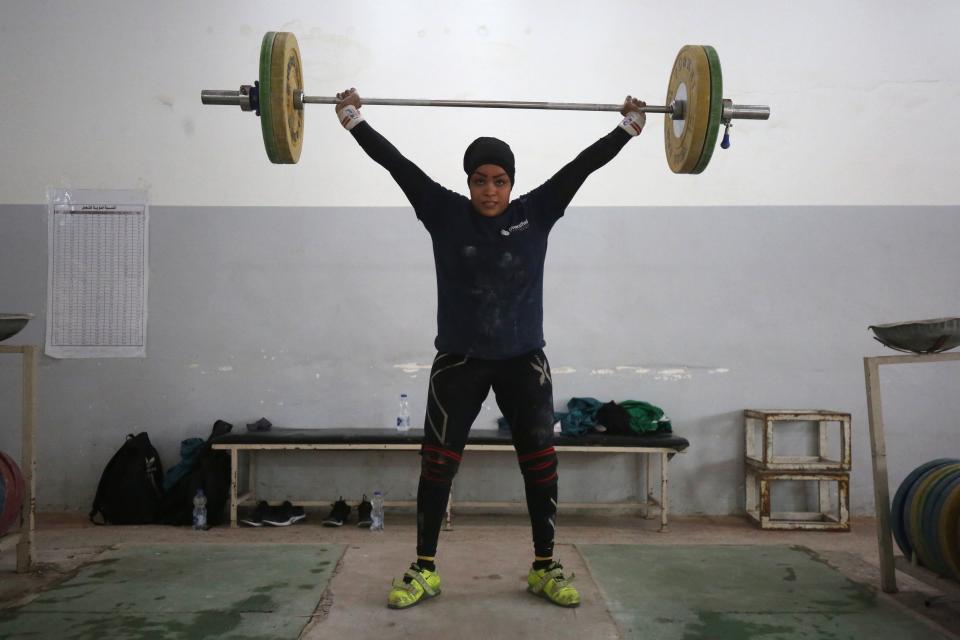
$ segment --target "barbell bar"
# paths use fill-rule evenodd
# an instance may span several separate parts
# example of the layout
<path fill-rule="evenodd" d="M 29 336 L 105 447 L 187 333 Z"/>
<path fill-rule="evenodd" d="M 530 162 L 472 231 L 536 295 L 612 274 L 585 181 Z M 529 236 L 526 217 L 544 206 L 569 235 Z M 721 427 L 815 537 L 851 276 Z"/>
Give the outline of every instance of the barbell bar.
<path fill-rule="evenodd" d="M 458 100 L 376 98 L 375 98 L 362 98 L 362 105 L 441 107 L 486 108 L 612 112 L 620 112 L 623 104 L 582 103 L 514 101 Z M 734 105 L 728 99 L 723 106 L 722 120 L 726 121 L 736 119 L 768 120 L 770 115 L 770 107 L 762 105 Z M 245 84 L 246 90 L 202 90 L 201 97 L 203 105 L 215 105 L 244 106 L 243 94 L 249 95 L 250 86 Z M 671 114 L 675 119 L 682 120 L 682 100 L 669 105 L 646 105 L 639 109 L 646 113 Z M 341 99 L 334 97 L 322 96 L 306 96 L 301 92 L 295 92 L 294 97 L 295 108 L 300 109 L 305 104 L 338 104 Z M 247 112 L 254 109 L 246 107 Z"/>
<path fill-rule="evenodd" d="M 363 105 L 441 107 L 486 108 L 527 109 L 585 111 L 620 111 L 623 105 L 613 104 L 537 102 L 511 101 L 457 100 L 376 98 L 362 98 Z M 244 106 L 244 95 L 248 95 L 252 88 L 246 84 L 240 91 L 222 90 L 202 90 L 201 100 L 204 105 L 225 105 Z M 317 96 L 307 96 L 298 91 L 294 95 L 294 105 L 298 110 L 305 104 L 337 104 L 341 101 L 337 97 Z M 650 113 L 673 113 L 676 105 L 664 106 L 647 105 L 640 110 Z M 251 107 L 243 110 L 253 110 Z"/>
<path fill-rule="evenodd" d="M 700 173 L 705 169 L 712 155 L 720 123 L 726 127 L 722 147 L 729 147 L 729 128 L 733 119 L 767 120 L 771 111 L 766 105 L 738 105 L 722 97 L 722 75 L 717 54 L 713 47 L 702 45 L 686 45 L 677 55 L 668 85 L 668 105 L 645 105 L 643 112 L 665 114 L 665 147 L 669 166 L 676 173 Z M 251 85 L 242 85 L 239 90 L 201 90 L 201 104 L 240 106 L 242 110 L 255 112 L 261 119 L 265 147 L 270 161 L 281 164 L 297 163 L 302 148 L 304 111 L 305 104 L 338 104 L 338 97 L 304 95 L 299 49 L 294 34 L 286 32 L 268 32 L 262 41 L 260 60 L 260 80 Z M 362 98 L 363 105 L 559 110 L 578 111 L 620 112 L 622 104 L 512 101 Z"/>

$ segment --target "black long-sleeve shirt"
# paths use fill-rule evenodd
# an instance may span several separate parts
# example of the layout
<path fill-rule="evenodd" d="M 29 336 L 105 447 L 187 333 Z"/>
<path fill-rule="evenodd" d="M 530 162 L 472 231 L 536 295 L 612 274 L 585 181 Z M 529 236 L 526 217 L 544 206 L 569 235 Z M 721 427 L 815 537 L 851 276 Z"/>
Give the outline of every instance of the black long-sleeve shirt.
<path fill-rule="evenodd" d="M 350 131 L 366 153 L 389 172 L 400 187 L 431 236 L 435 262 L 438 295 L 436 347 L 438 351 L 467 355 L 484 359 L 507 359 L 543 347 L 543 274 L 548 234 L 588 175 L 614 158 L 631 136 L 619 127 L 591 145 L 539 187 L 512 201 L 501 215 L 491 218 L 483 216 L 474 210 L 469 198 L 445 188 L 435 182 L 364 120 Z"/>

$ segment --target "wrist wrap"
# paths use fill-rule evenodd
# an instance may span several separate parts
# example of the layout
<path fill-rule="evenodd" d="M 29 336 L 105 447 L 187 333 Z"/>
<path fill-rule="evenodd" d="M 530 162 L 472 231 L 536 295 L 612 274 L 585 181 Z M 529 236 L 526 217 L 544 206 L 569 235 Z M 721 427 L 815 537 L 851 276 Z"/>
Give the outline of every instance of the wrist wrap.
<path fill-rule="evenodd" d="M 336 111 L 343 127 L 349 131 L 358 124 L 365 120 L 359 109 L 352 105 L 348 105 Z"/>
<path fill-rule="evenodd" d="M 619 126 L 632 136 L 639 135 L 645 124 L 645 113 L 632 111 L 624 117 Z"/>

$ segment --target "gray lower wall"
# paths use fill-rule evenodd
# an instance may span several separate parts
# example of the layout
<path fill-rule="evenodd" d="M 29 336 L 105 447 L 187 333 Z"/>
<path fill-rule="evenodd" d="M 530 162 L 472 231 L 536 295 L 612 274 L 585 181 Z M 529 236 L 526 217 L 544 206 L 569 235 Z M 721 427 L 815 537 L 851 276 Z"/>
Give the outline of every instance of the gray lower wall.
<path fill-rule="evenodd" d="M 864 515 L 874 510 L 861 357 L 890 352 L 870 339 L 869 324 L 960 314 L 960 207 L 928 207 L 572 208 L 552 233 L 546 278 L 545 329 L 558 409 L 572 396 L 646 400 L 664 408 L 692 447 L 672 463 L 672 510 L 685 514 L 731 514 L 743 511 L 742 412 L 744 408 L 830 408 L 854 413 L 852 511 Z M 280 427 L 385 427 L 392 422 L 399 393 L 409 392 L 415 421 L 422 420 L 427 371 L 402 364 L 430 364 L 435 326 L 435 283 L 429 237 L 407 208 L 201 208 L 158 206 L 151 209 L 148 353 L 145 359 L 54 360 L 43 356 L 39 373 L 38 494 L 40 509 L 88 509 L 100 472 L 127 432 L 148 430 L 167 467 L 176 463 L 180 439 L 206 434 L 218 417 L 240 428 L 263 415 Z M 960 454 L 960 368 L 949 363 L 883 369 L 883 385 L 892 485 L 927 458 Z M 416 456 L 360 453 L 267 458 L 258 477 L 269 499 L 358 497 L 380 487 L 397 499 L 414 497 L 418 464 Z M 0 312 L 35 312 L 38 318 L 12 342 L 43 342 L 47 249 L 46 206 L 0 206 Z M 633 495 L 630 460 L 569 456 L 561 460 L 561 498 L 572 501 L 615 500 Z M 460 499 L 520 499 L 523 485 L 511 454 L 467 456 L 456 488 Z M 11 355 L 0 358 L 0 448 L 19 457 L 19 365 Z M 493 428 L 498 412 L 491 396 L 474 428 Z M 795 431 L 783 447 L 810 444 Z"/>

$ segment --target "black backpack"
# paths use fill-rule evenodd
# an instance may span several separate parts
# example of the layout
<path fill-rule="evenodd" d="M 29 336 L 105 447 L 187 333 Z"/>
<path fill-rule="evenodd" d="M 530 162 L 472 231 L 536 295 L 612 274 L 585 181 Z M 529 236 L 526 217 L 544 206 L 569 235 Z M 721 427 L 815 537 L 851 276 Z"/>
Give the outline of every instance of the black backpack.
<path fill-rule="evenodd" d="M 225 450 L 212 450 L 211 446 L 217 436 L 227 433 L 232 429 L 232 425 L 222 420 L 216 420 L 210 436 L 200 447 L 189 470 L 176 481 L 168 490 L 161 505 L 158 520 L 161 524 L 176 525 L 188 525 L 192 524 L 193 501 L 198 489 L 202 489 L 207 500 L 207 521 L 209 526 L 218 526 L 226 521 L 226 508 L 229 500 L 231 477 L 230 456 Z"/>
<path fill-rule="evenodd" d="M 97 513 L 101 514 L 105 522 L 117 525 L 136 524 L 151 524 L 157 521 L 161 501 L 163 497 L 163 466 L 158 453 L 152 445 L 146 432 L 135 435 L 129 434 L 125 442 L 107 464 L 101 476 L 89 517 L 94 524 L 104 524 L 93 520 Z"/>

